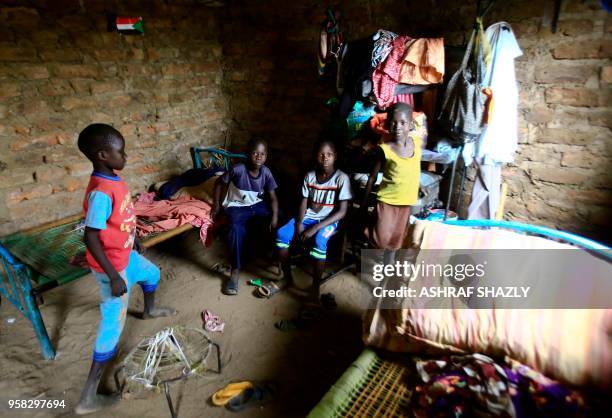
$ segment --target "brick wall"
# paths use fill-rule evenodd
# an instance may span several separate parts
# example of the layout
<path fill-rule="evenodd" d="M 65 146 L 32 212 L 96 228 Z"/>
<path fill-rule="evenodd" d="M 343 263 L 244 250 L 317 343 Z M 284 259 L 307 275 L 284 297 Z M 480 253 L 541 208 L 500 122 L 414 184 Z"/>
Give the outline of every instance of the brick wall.
<path fill-rule="evenodd" d="M 76 139 L 79 133 L 88 123 L 99 122 L 108 123 L 121 130 L 127 142 L 128 165 L 122 174 L 126 176 L 133 191 L 143 190 L 151 183 L 188 168 L 190 164 L 188 148 L 191 144 L 222 143 L 226 139 L 227 103 L 222 91 L 222 48 L 219 37 L 220 9 L 205 7 L 194 1 L 117 1 L 57 1 L 0 1 L 0 235 L 79 212 L 91 165 L 76 149 Z M 145 17 L 145 36 L 124 36 L 106 30 L 105 5 L 121 15 Z"/>
<path fill-rule="evenodd" d="M 563 2 L 557 33 L 550 33 L 548 1 L 517 0 L 497 3 L 485 20 L 485 26 L 503 19 L 512 25 L 524 54 L 517 62 L 517 77 L 520 83 L 520 108 L 519 121 L 520 149 L 515 163 L 504 168 L 504 179 L 509 187 L 505 218 L 573 231 L 602 240 L 610 241 L 612 194 L 612 138 L 610 134 L 612 123 L 611 95 L 612 69 L 612 19 L 595 0 L 569 0 Z M 301 1 L 290 6 L 280 1 L 257 2 L 235 1 L 226 10 L 223 38 L 226 74 L 225 83 L 233 119 L 230 129 L 236 147 L 254 133 L 268 137 L 274 152 L 283 156 L 272 160 L 285 171 L 294 173 L 304 171 L 310 148 L 327 116 L 324 101 L 333 94 L 333 83 L 316 80 L 316 52 L 319 22 L 323 19 L 324 7 L 317 1 Z M 469 35 L 475 11 L 475 3 L 440 0 L 413 2 L 390 0 L 353 0 L 336 2 L 344 13 L 344 28 L 350 39 L 366 36 L 381 28 L 413 36 L 445 37 L 447 45 L 460 45 Z M 474 173 L 469 170 L 463 208 L 469 199 Z"/>
<path fill-rule="evenodd" d="M 120 1 L 66 0 L 61 2 L 0 0 L 0 234 L 77 212 L 90 168 L 74 147 L 77 132 L 93 121 L 110 123 L 122 130 L 128 142 L 129 162 L 125 172 L 134 191 L 189 166 L 189 144 L 229 142 L 238 150 L 252 134 L 264 136 L 271 142 L 271 162 L 287 183 L 298 178 L 307 167 L 309 151 L 329 115 L 324 103 L 333 93 L 332 80 L 319 81 L 316 72 L 316 51 L 319 24 L 325 11 L 320 1 L 306 0 L 295 2 L 234 0 L 219 8 L 205 7 L 205 1 L 191 0 Z M 552 226 L 605 240 L 610 227 L 612 148 L 610 130 L 612 115 L 610 103 L 612 20 L 596 0 L 564 0 L 557 34 L 546 26 L 545 0 L 516 0 L 512 2 L 497 2 L 484 25 L 504 19 L 512 25 L 525 55 L 516 62 L 521 91 L 519 124 L 521 145 L 516 162 L 503 170 L 510 189 L 505 215 L 510 219 Z M 448 45 L 459 45 L 469 33 L 476 3 L 439 0 L 412 2 L 393 0 L 339 0 L 348 39 L 366 36 L 380 27 L 414 36 L 444 36 Z M 128 37 L 106 32 L 104 5 L 126 15 L 142 15 L 145 19 L 145 36 Z"/>

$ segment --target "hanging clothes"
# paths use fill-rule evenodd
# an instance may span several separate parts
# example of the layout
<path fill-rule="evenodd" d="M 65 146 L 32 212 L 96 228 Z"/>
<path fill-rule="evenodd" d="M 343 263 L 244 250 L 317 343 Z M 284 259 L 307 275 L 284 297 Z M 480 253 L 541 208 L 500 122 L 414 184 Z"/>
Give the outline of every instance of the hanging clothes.
<path fill-rule="evenodd" d="M 399 77 L 405 51 L 406 44 L 411 38 L 407 36 L 399 36 L 392 42 L 392 50 L 385 61 L 380 64 L 374 71 L 372 77 L 373 91 L 379 106 L 383 109 L 393 103 L 394 93 L 395 86 L 399 83 Z"/>
<path fill-rule="evenodd" d="M 501 184 L 501 164 L 483 164 L 478 166 L 478 173 L 475 179 L 470 204 L 468 208 L 468 214 L 467 219 L 495 219 L 495 215 L 499 207 Z"/>
<path fill-rule="evenodd" d="M 372 76 L 373 69 L 371 65 L 371 59 L 374 43 L 372 36 L 366 38 L 350 42 L 346 45 L 346 50 L 343 54 L 342 64 L 343 78 L 343 92 L 340 101 L 339 113 L 342 118 L 346 118 L 357 100 L 367 97 L 369 91 L 364 97 L 364 82 L 367 82 Z"/>
<path fill-rule="evenodd" d="M 371 66 L 375 68 L 383 62 L 387 58 L 389 54 L 392 50 L 392 44 L 395 39 L 398 35 L 392 32 L 380 29 L 373 37 L 374 43 L 372 54 Z"/>
<path fill-rule="evenodd" d="M 407 104 L 411 106 L 411 108 L 414 108 L 414 99 L 412 94 L 395 94 L 392 99 L 390 104 L 403 103 Z"/>
<path fill-rule="evenodd" d="M 339 22 L 341 16 L 339 11 L 334 11 L 329 7 L 326 12 L 326 18 L 322 23 L 319 38 L 319 43 L 317 59 L 317 69 L 319 76 L 323 76 L 329 59 L 333 56 L 337 57 L 338 52 L 344 41 Z"/>
<path fill-rule="evenodd" d="M 400 70 L 399 82 L 406 84 L 421 85 L 442 83 L 444 74 L 444 43 L 443 38 L 423 38 L 419 39 L 412 39 L 406 45 L 406 50 Z"/>
<path fill-rule="evenodd" d="M 500 22 L 490 26 L 486 31 L 486 35 L 492 47 L 492 55 L 490 64 L 483 80 L 483 86 L 488 86 L 491 90 L 495 105 L 489 117 L 490 121 L 486 128 L 480 141 L 477 156 L 483 158 L 484 164 L 507 163 L 514 161 L 514 154 L 518 147 L 518 87 L 516 79 L 514 60 L 522 54 L 510 25 L 504 22 Z"/>
<path fill-rule="evenodd" d="M 514 60 L 522 54 L 510 25 L 505 22 L 498 22 L 487 28 L 485 35 L 491 47 L 491 55 L 490 64 L 485 66 L 485 73 L 482 84 L 490 94 L 488 113 L 488 123 L 476 144 L 466 144 L 463 155 L 466 165 L 470 165 L 475 159 L 479 164 L 479 172 L 472 193 L 472 199 L 468 209 L 468 219 L 493 219 L 498 208 L 499 204 L 501 181 L 501 164 L 512 162 L 518 146 L 518 87 L 515 74 L 515 65 Z M 494 99 L 495 106 L 491 106 Z"/>
<path fill-rule="evenodd" d="M 463 155 L 466 165 L 470 165 L 475 157 L 481 160 L 483 164 L 508 163 L 513 161 L 518 145 L 518 88 L 515 73 L 515 67 L 514 60 L 522 54 L 511 27 L 507 22 L 498 22 L 487 28 L 485 35 L 491 46 L 491 57 L 490 64 L 486 66 L 482 85 L 490 89 L 491 96 L 495 103 L 495 108 L 489 107 L 488 123 L 478 141 L 473 144 L 466 144 Z"/>

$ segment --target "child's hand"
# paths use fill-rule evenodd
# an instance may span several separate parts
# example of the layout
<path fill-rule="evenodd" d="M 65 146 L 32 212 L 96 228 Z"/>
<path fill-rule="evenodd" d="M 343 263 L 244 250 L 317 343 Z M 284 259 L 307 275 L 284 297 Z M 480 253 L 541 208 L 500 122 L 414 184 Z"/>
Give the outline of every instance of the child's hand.
<path fill-rule="evenodd" d="M 318 231 L 314 226 L 312 227 L 311 227 L 301 233 L 300 237 L 302 241 L 305 241 L 313 237 Z"/>
<path fill-rule="evenodd" d="M 110 280 L 111 289 L 111 293 L 113 297 L 119 297 L 126 293 L 127 292 L 127 288 L 125 283 L 122 277 L 118 274 L 114 277 L 111 277 Z"/>
<path fill-rule="evenodd" d="M 216 220 L 220 212 L 220 208 L 216 205 L 215 205 L 211 208 L 211 212 L 210 214 L 213 221 Z"/>
<path fill-rule="evenodd" d="M 276 216 L 273 216 L 271 220 L 270 226 L 270 230 L 272 231 L 276 229 L 278 225 L 278 220 Z"/>
<path fill-rule="evenodd" d="M 138 253 L 143 254 L 145 253 L 146 249 L 146 248 L 141 241 L 137 238 L 135 238 L 134 243 L 134 248 Z"/>
<path fill-rule="evenodd" d="M 302 234 L 304 231 L 304 227 L 302 223 L 297 224 L 296 222 L 295 228 L 295 232 L 294 237 L 301 239 Z"/>

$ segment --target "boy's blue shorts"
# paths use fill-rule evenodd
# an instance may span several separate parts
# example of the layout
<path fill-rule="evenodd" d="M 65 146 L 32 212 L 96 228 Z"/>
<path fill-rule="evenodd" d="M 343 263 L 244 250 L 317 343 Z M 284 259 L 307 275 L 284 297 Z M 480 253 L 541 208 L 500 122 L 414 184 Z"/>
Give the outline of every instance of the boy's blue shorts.
<path fill-rule="evenodd" d="M 106 274 L 92 271 L 99 287 L 101 301 L 100 305 L 101 319 L 99 325 L 93 356 L 94 361 L 104 362 L 113 358 L 116 354 L 119 340 L 125 321 L 132 286 L 138 282 L 144 293 L 150 293 L 155 291 L 160 277 L 160 269 L 137 252 L 131 250 L 128 266 L 119 273 L 126 283 L 127 292 L 120 297 L 112 297 L 110 281 Z"/>
<path fill-rule="evenodd" d="M 314 237 L 314 244 L 311 249 L 309 255 L 317 260 L 324 261 L 326 260 L 327 247 L 328 242 L 331 237 L 337 230 L 338 222 L 335 222 L 319 230 Z M 277 231 L 276 247 L 280 248 L 289 248 L 295 233 L 295 219 L 292 219 Z M 302 224 L 305 229 L 321 221 L 307 218 L 303 218 Z"/>

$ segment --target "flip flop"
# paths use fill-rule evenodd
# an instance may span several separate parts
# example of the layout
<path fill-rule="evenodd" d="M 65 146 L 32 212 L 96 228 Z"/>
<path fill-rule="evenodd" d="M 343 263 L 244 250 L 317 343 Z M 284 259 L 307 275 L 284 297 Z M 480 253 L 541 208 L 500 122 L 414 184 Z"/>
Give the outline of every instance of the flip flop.
<path fill-rule="evenodd" d="M 216 263 L 210 268 L 214 271 L 220 274 L 225 275 L 229 275 L 231 272 L 231 266 L 227 264 L 221 263 Z"/>
<path fill-rule="evenodd" d="M 272 399 L 275 395 L 277 391 L 276 385 L 269 383 L 257 383 L 251 388 L 246 389 L 238 395 L 232 398 L 227 404 L 227 408 L 234 412 L 241 411 L 249 407 L 259 405 Z"/>
<path fill-rule="evenodd" d="M 222 292 L 226 295 L 236 295 L 238 294 L 239 286 L 239 280 L 232 280 L 230 277 L 225 283 L 223 287 Z"/>
<path fill-rule="evenodd" d="M 277 322 L 274 325 L 277 329 L 283 332 L 295 331 L 307 329 L 311 324 L 310 320 L 297 318 L 292 319 L 284 319 Z"/>
<path fill-rule="evenodd" d="M 225 323 L 221 320 L 219 316 L 208 310 L 202 311 L 202 319 L 204 323 L 204 329 L 210 332 L 223 332 L 225 325 Z"/>
<path fill-rule="evenodd" d="M 233 398 L 239 395 L 244 391 L 253 387 L 253 383 L 248 381 L 232 383 L 214 393 L 211 398 L 211 402 L 216 406 L 223 406 L 227 404 Z"/>
<path fill-rule="evenodd" d="M 269 298 L 275 295 L 287 287 L 287 281 L 280 281 L 276 282 L 272 281 L 267 281 L 256 289 L 256 295 L 263 298 Z"/>
<path fill-rule="evenodd" d="M 256 278 L 258 279 L 252 279 L 247 282 L 248 284 L 259 288 L 260 287 L 263 285 L 263 280 L 260 278 Z"/>

